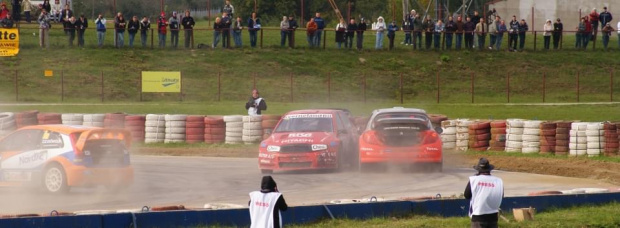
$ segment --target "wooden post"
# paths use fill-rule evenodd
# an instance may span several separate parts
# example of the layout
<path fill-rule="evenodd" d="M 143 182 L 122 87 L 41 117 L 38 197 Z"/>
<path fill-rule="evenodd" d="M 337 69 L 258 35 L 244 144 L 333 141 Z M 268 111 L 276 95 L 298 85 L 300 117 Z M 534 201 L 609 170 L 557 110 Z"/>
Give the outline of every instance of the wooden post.
<path fill-rule="evenodd" d="M 508 73 L 507 76 L 507 83 L 506 87 L 507 97 L 507 102 L 510 103 L 510 73 Z"/>
<path fill-rule="evenodd" d="M 294 102 L 293 85 L 293 73 L 290 73 L 290 102 L 292 103 Z"/>
<path fill-rule="evenodd" d="M 211 4 L 210 0 L 207 0 L 207 9 L 208 19 L 207 17 L 208 21 L 208 27 L 211 26 L 210 20 L 211 18 L 211 13 L 210 8 L 211 10 Z"/>
<path fill-rule="evenodd" d="M 403 73 L 400 73 L 400 102 L 402 105 L 404 101 L 403 88 Z"/>
<path fill-rule="evenodd" d="M 327 31 L 323 30 L 322 33 L 323 31 L 323 43 L 322 41 L 323 45 L 323 49 L 327 48 L 326 47 L 326 39 Z"/>
<path fill-rule="evenodd" d="M 221 72 L 222 71 L 218 72 L 218 102 L 221 101 Z"/>
<path fill-rule="evenodd" d="M 102 70 L 101 72 L 101 101 L 103 104 L 104 100 L 104 75 Z"/>
<path fill-rule="evenodd" d="M 154 47 L 154 33 L 153 29 L 150 29 L 151 33 L 151 49 L 155 48 Z"/>
<path fill-rule="evenodd" d="M 328 90 L 328 103 L 332 102 L 331 101 L 331 72 L 328 72 L 328 80 L 327 84 Z"/>
<path fill-rule="evenodd" d="M 537 39 L 537 35 L 536 31 L 533 31 L 534 35 L 534 51 L 536 51 L 537 47 L 537 41 L 536 43 Z"/>
<path fill-rule="evenodd" d="M 61 102 L 64 102 L 64 70 L 61 70 Z"/>
<path fill-rule="evenodd" d="M 472 71 L 471 76 L 471 103 L 474 103 L 474 93 L 475 95 L 474 86 L 474 74 Z"/>
<path fill-rule="evenodd" d="M 258 13 L 257 12 L 257 0 L 254 0 L 254 12 Z"/>
<path fill-rule="evenodd" d="M 18 82 L 18 70 L 15 70 L 15 99 L 17 102 L 19 97 Z"/>
<path fill-rule="evenodd" d="M 610 72 L 610 102 L 613 102 L 613 69 L 611 69 Z"/>
<path fill-rule="evenodd" d="M 253 79 L 253 89 L 256 89 L 256 74 L 258 73 L 254 72 L 252 75 Z"/>
<path fill-rule="evenodd" d="M 260 29 L 260 48 L 263 48 L 263 29 Z"/>
<path fill-rule="evenodd" d="M 532 27 L 532 31 L 535 35 L 536 34 L 535 31 L 535 16 L 534 18 L 535 14 L 534 7 L 531 7 L 531 15 L 532 19 L 531 23 Z"/>
<path fill-rule="evenodd" d="M 579 82 L 580 84 L 580 79 L 579 70 L 577 73 L 577 81 L 576 85 L 577 89 L 576 87 L 577 91 L 577 102 L 580 102 L 580 90 L 579 86 L 580 88 Z"/>
<path fill-rule="evenodd" d="M 439 71 L 436 72 L 437 88 L 437 103 L 440 103 L 440 76 Z"/>
<path fill-rule="evenodd" d="M 546 101 L 546 73 L 543 73 L 542 90 L 542 100 L 544 104 Z"/>
<path fill-rule="evenodd" d="M 164 12 L 164 0 L 161 0 L 160 3 L 160 13 L 163 12 Z"/>
<path fill-rule="evenodd" d="M 301 14 L 300 23 L 300 27 L 304 27 L 305 26 L 304 19 L 304 0 L 300 0 L 301 4 L 301 10 L 300 8 Z"/>

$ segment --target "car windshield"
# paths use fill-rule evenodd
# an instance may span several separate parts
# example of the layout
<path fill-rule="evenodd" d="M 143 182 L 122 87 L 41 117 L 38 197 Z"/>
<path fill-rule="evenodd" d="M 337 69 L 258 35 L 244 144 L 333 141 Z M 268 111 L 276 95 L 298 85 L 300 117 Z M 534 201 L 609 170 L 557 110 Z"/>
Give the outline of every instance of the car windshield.
<path fill-rule="evenodd" d="M 398 112 L 396 113 L 385 113 L 377 115 L 373 120 L 372 127 L 372 129 L 374 129 L 376 125 L 377 122 L 382 119 L 399 118 L 400 118 L 420 119 L 426 122 L 429 120 L 427 116 L 425 114 L 417 113 Z"/>
<path fill-rule="evenodd" d="M 278 133 L 287 132 L 333 132 L 332 115 L 330 114 L 296 114 L 294 115 L 288 115 L 283 118 L 274 132 Z"/>

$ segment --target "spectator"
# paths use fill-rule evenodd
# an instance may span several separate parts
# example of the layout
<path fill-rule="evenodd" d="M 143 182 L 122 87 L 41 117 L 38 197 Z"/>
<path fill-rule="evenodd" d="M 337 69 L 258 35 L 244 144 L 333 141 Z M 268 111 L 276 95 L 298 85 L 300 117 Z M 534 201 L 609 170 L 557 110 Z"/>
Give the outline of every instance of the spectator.
<path fill-rule="evenodd" d="M 26 18 L 26 22 L 29 23 L 31 23 L 31 12 L 34 8 L 34 7 L 30 1 L 31 0 L 23 0 L 22 2 L 22 6 L 24 14 Z"/>
<path fill-rule="evenodd" d="M 403 42 L 400 44 L 409 45 L 412 43 L 411 40 L 412 39 L 411 36 L 413 26 L 410 22 L 409 20 L 403 20 L 402 24 L 402 28 L 405 34 L 405 38 Z"/>
<path fill-rule="evenodd" d="M 496 50 L 500 51 L 501 45 L 503 38 L 504 33 L 508 32 L 507 31 L 507 28 L 504 20 L 501 20 L 497 30 L 498 30 L 496 39 Z"/>
<path fill-rule="evenodd" d="M 426 20 L 422 25 L 422 27 L 425 32 L 425 44 L 426 50 L 429 50 L 431 48 L 432 42 L 432 37 L 434 32 L 434 28 L 435 28 L 434 24 L 429 16 L 428 17 L 427 15 Z"/>
<path fill-rule="evenodd" d="M 256 47 L 257 39 L 257 31 L 260 30 L 261 26 L 261 23 L 259 18 L 257 18 L 257 16 L 255 12 L 253 12 L 251 18 L 248 19 L 248 31 L 249 31 L 251 47 Z"/>
<path fill-rule="evenodd" d="M 250 194 L 249 208 L 251 219 L 251 228 L 259 227 L 282 228 L 282 217 L 280 211 L 286 211 L 288 207 L 281 193 L 279 193 L 276 183 L 271 176 L 263 176 L 261 184 L 261 190 L 252 192 Z"/>
<path fill-rule="evenodd" d="M 0 21 L 1 26 L 0 27 L 5 28 L 13 28 L 14 24 L 13 18 L 10 12 L 4 17 Z"/>
<path fill-rule="evenodd" d="M 509 26 L 509 51 L 515 51 L 517 50 L 517 46 L 519 31 L 519 23 L 514 14 Z"/>
<path fill-rule="evenodd" d="M 444 31 L 444 25 L 442 21 L 443 20 L 438 20 L 434 27 L 434 46 L 435 50 L 439 50 L 441 47 L 441 36 Z"/>
<path fill-rule="evenodd" d="M 178 46 L 180 22 L 179 23 L 177 12 L 175 11 L 173 11 L 172 15 L 169 19 L 168 22 L 171 33 L 171 45 L 173 48 L 177 48 Z"/>
<path fill-rule="evenodd" d="M 122 48 L 124 45 L 124 34 L 126 27 L 126 21 L 122 13 L 120 12 L 118 12 L 117 16 L 115 19 L 115 30 L 117 34 L 117 42 L 116 47 L 118 48 Z"/>
<path fill-rule="evenodd" d="M 611 23 L 607 23 L 602 29 L 602 38 L 604 49 L 607 50 L 610 38 L 611 35 L 614 30 L 611 25 Z"/>
<path fill-rule="evenodd" d="M 315 22 L 314 23 L 314 18 L 310 18 L 310 19 L 306 26 L 307 40 L 310 47 L 310 48 L 314 47 L 314 33 L 316 32 L 317 28 L 317 26 Z"/>
<path fill-rule="evenodd" d="M 468 49 L 473 49 L 474 33 L 476 26 L 477 25 L 472 22 L 470 17 L 468 17 L 466 18 L 466 22 L 464 25 L 464 29 L 465 35 L 464 33 L 465 43 L 465 47 Z"/>
<path fill-rule="evenodd" d="M 457 17 L 456 28 L 455 32 L 456 34 L 456 49 L 459 50 L 461 49 L 462 41 L 463 41 L 464 27 L 465 23 L 463 23 L 461 15 Z"/>
<path fill-rule="evenodd" d="M 582 47 L 583 47 L 584 50 L 587 49 L 589 42 L 592 38 L 593 37 L 592 33 L 593 27 L 594 24 L 588 21 L 588 17 L 586 17 L 585 20 L 585 36 L 582 37 L 583 43 Z"/>
<path fill-rule="evenodd" d="M 216 17 L 213 28 L 214 28 L 214 36 L 213 41 L 212 48 L 216 48 L 219 42 L 221 33 L 222 31 L 223 25 L 220 17 Z"/>
<path fill-rule="evenodd" d="M 556 22 L 553 25 L 554 29 L 553 30 L 553 43 L 554 49 L 558 49 L 559 43 L 563 34 L 562 35 L 563 29 L 563 25 L 559 17 Z"/>
<path fill-rule="evenodd" d="M 229 13 L 223 13 L 221 20 L 221 26 L 222 46 L 224 48 L 229 48 L 230 46 L 230 30 L 232 23 L 232 18 L 227 14 Z"/>
<path fill-rule="evenodd" d="M 479 24 L 481 18 L 478 11 L 474 11 L 474 15 L 472 17 L 472 21 L 474 25 L 474 26 L 478 26 L 476 25 Z M 478 38 L 477 36 L 473 36 L 473 39 L 472 44 L 473 44 L 472 48 L 475 48 L 475 46 L 478 42 Z"/>
<path fill-rule="evenodd" d="M 77 26 L 75 17 L 72 17 L 68 19 L 66 23 L 65 30 L 68 37 L 68 45 L 72 47 L 75 39 Z"/>
<path fill-rule="evenodd" d="M 165 14 L 166 13 L 162 12 L 159 17 L 157 21 L 158 30 L 159 46 L 160 48 L 164 48 L 166 43 L 166 39 L 167 29 L 168 23 L 165 18 Z"/>
<path fill-rule="evenodd" d="M 232 4 L 231 6 L 230 0 L 226 0 L 225 4 L 221 12 L 223 13 L 227 13 L 228 16 L 232 19 L 234 15 L 234 8 Z"/>
<path fill-rule="evenodd" d="M 601 22 L 601 26 L 604 26 L 611 22 L 613 19 L 612 15 L 611 13 L 607 11 L 607 7 L 605 6 L 603 9 L 603 13 L 602 11 L 599 15 L 599 21 Z"/>
<path fill-rule="evenodd" d="M 598 31 L 599 21 L 599 15 L 596 8 L 593 8 L 593 9 L 589 15 L 589 22 L 587 18 L 586 21 L 590 23 L 592 28 L 590 31 L 591 35 L 587 37 L 590 39 L 595 39 Z"/>
<path fill-rule="evenodd" d="M 519 48 L 522 52 L 523 51 L 525 44 L 526 33 L 529 29 L 527 24 L 524 19 L 522 19 L 519 24 L 518 29 L 519 27 Z"/>
<path fill-rule="evenodd" d="M 1 20 L 7 17 L 10 13 L 8 9 L 6 7 L 6 3 L 2 2 L 1 4 L 0 2 L 0 20 Z"/>
<path fill-rule="evenodd" d="M 417 49 L 421 49 L 422 39 L 423 21 L 420 19 L 420 15 L 416 15 L 414 20 L 413 21 L 413 30 L 412 39 L 414 48 L 413 49 L 415 50 L 417 44 Z"/>
<path fill-rule="evenodd" d="M 78 30 L 77 29 L 78 39 L 78 46 L 80 47 L 84 47 L 85 42 L 84 39 L 84 34 L 86 30 L 88 27 L 88 22 L 84 15 L 82 14 L 81 13 L 80 17 L 77 22 L 77 26 Z"/>
<path fill-rule="evenodd" d="M 68 4 L 65 4 L 64 10 L 62 10 L 61 14 L 61 18 L 60 20 L 63 24 L 63 26 L 67 26 L 71 17 L 74 17 L 73 12 Z"/>
<path fill-rule="evenodd" d="M 576 35 L 576 41 L 575 48 L 577 49 L 581 49 L 583 46 L 584 41 L 583 40 L 585 36 L 586 38 L 586 24 L 585 17 L 580 19 L 580 23 L 578 25 Z"/>
<path fill-rule="evenodd" d="M 289 33 L 289 21 L 287 16 L 283 16 L 282 20 L 280 24 L 281 34 L 281 41 L 280 43 L 281 47 L 284 47 L 286 43 L 287 37 L 287 36 Z"/>
<path fill-rule="evenodd" d="M 500 23 L 501 19 L 499 16 L 495 16 L 494 19 L 496 20 L 492 21 L 489 21 L 488 26 L 488 31 L 490 39 L 490 43 L 488 47 L 491 51 L 495 46 L 497 39 L 498 28 Z M 492 17 L 487 17 L 490 18 Z"/>
<path fill-rule="evenodd" d="M 295 16 L 291 14 L 288 18 L 289 20 L 289 32 L 288 30 L 289 47 L 294 48 L 295 46 L 295 33 L 297 28 L 299 27 L 297 22 L 294 17 Z"/>
<path fill-rule="evenodd" d="M 104 43 L 106 30 L 105 23 L 106 25 L 106 20 L 100 13 L 95 21 L 97 34 L 98 43 L 98 47 L 102 47 Z"/>
<path fill-rule="evenodd" d="M 194 18 L 190 15 L 190 11 L 189 10 L 185 10 L 185 14 L 182 20 L 182 24 L 184 31 L 184 36 L 185 40 L 184 44 L 185 48 L 190 48 L 190 44 L 193 43 L 193 28 L 195 24 Z"/>
<path fill-rule="evenodd" d="M 470 200 L 469 213 L 471 220 L 471 227 L 497 227 L 498 218 L 500 206 L 504 195 L 504 188 L 502 179 L 497 177 L 491 176 L 491 172 L 494 168 L 486 158 L 480 158 L 479 163 L 473 168 L 479 172 L 475 175 L 470 177 L 464 192 L 465 198 Z"/>
<path fill-rule="evenodd" d="M 267 110 L 267 106 L 265 101 L 261 96 L 260 98 L 259 92 L 256 88 L 252 90 L 252 95 L 249 99 L 245 106 L 246 110 L 248 110 L 248 115 L 261 115 L 263 111 Z"/>
<path fill-rule="evenodd" d="M 21 19 L 20 11 L 21 7 L 21 0 L 11 0 L 12 10 L 12 17 L 11 19 L 15 22 L 19 22 Z"/>
<path fill-rule="evenodd" d="M 241 17 L 237 17 L 236 20 L 236 21 L 233 25 L 233 38 L 235 43 L 235 47 L 239 48 L 242 47 L 242 41 L 241 36 L 243 28 Z"/>
<path fill-rule="evenodd" d="M 45 9 L 46 8 L 42 8 L 41 13 L 38 18 L 37 21 L 39 24 L 39 39 L 40 47 L 43 48 L 48 48 L 49 46 L 49 29 L 51 26 L 50 22 L 50 18 Z"/>
<path fill-rule="evenodd" d="M 376 38 L 375 49 L 377 49 L 378 50 L 383 48 L 384 31 L 386 30 L 386 26 L 384 20 L 384 18 L 380 16 L 381 17 L 378 17 L 376 25 Z"/>
<path fill-rule="evenodd" d="M 480 22 L 476 25 L 476 27 L 475 31 L 478 38 L 478 46 L 479 50 L 483 50 L 485 46 L 485 40 L 487 32 L 486 29 L 486 25 L 484 19 L 485 18 L 480 18 Z"/>
<path fill-rule="evenodd" d="M 337 46 L 338 50 L 339 49 L 343 46 L 341 45 L 346 42 L 346 28 L 347 26 L 343 19 L 340 19 L 340 21 L 337 25 L 335 31 L 335 39 Z M 346 48 L 346 43 L 345 46 Z"/>
<path fill-rule="evenodd" d="M 392 22 L 388 27 L 388 34 L 387 34 L 389 41 L 389 50 L 392 50 L 394 47 L 394 42 L 396 31 L 400 30 L 398 29 L 400 28 L 396 25 L 396 21 L 392 21 Z"/>
<path fill-rule="evenodd" d="M 363 17 L 362 19 L 361 17 L 360 21 L 357 26 L 357 47 L 358 51 L 361 51 L 363 47 L 364 32 L 367 30 L 367 24 Z"/>
<path fill-rule="evenodd" d="M 52 14 L 54 17 L 54 19 L 57 23 L 60 22 L 61 16 L 62 6 L 60 2 L 60 0 L 55 0 L 54 3 L 53 5 L 52 3 Z"/>
<path fill-rule="evenodd" d="M 544 44 L 544 48 L 545 50 L 549 50 L 550 46 L 550 42 L 553 29 L 552 21 L 549 18 L 544 25 L 543 28 Z"/>
<path fill-rule="evenodd" d="M 618 46 L 620 49 L 620 20 L 617 25 L 618 39 Z"/>
<path fill-rule="evenodd" d="M 315 15 L 314 21 L 317 25 L 317 31 L 315 32 L 314 41 L 316 47 L 320 47 L 322 34 L 325 27 L 325 22 L 323 18 L 321 18 L 321 14 L 317 12 Z"/>
<path fill-rule="evenodd" d="M 347 29 L 345 46 L 350 49 L 352 49 L 353 42 L 355 34 L 355 33 L 358 29 L 357 23 L 356 22 L 354 18 L 351 18 L 349 24 L 347 25 Z"/>
<path fill-rule="evenodd" d="M 42 9 L 45 9 L 48 15 L 48 16 L 52 14 L 51 8 L 51 4 L 50 4 L 49 0 L 44 0 L 42 5 Z"/>
<path fill-rule="evenodd" d="M 447 50 L 451 50 L 452 46 L 452 43 L 454 35 L 457 29 L 457 24 L 453 21 L 453 17 L 449 15 L 448 20 L 445 24 L 445 32 L 446 48 Z"/>
<path fill-rule="evenodd" d="M 146 47 L 147 41 L 148 33 L 150 29 L 150 20 L 146 16 L 141 20 L 140 25 L 141 39 L 142 47 Z"/>
<path fill-rule="evenodd" d="M 129 42 L 129 47 L 133 47 L 134 40 L 137 33 L 140 28 L 140 21 L 139 21 L 137 16 L 133 16 L 131 20 L 128 22 L 128 26 Z"/>

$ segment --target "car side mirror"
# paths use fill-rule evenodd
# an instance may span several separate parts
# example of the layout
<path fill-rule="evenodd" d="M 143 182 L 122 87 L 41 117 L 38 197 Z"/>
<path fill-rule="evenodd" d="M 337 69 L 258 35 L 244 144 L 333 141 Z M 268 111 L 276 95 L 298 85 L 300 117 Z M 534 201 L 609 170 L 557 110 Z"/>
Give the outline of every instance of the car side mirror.
<path fill-rule="evenodd" d="M 438 126 L 439 127 L 435 127 L 435 131 L 439 134 L 442 134 L 443 130 L 442 128 Z"/>

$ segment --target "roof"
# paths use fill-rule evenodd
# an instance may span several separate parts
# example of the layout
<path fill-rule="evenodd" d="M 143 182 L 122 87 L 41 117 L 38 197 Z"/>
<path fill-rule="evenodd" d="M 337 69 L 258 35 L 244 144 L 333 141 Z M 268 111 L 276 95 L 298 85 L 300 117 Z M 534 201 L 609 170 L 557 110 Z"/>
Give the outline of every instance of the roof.
<path fill-rule="evenodd" d="M 27 126 L 19 129 L 27 129 L 44 130 L 48 130 L 57 132 L 65 134 L 71 134 L 71 133 L 87 131 L 87 130 L 100 129 L 99 127 L 94 127 L 78 125 L 64 125 L 57 124 L 53 125 L 37 125 Z"/>
<path fill-rule="evenodd" d="M 306 109 L 304 110 L 297 110 L 291 111 L 285 114 L 285 115 L 298 114 L 333 114 L 337 112 L 342 112 L 341 110 L 327 109 Z"/>
<path fill-rule="evenodd" d="M 396 112 L 409 113 L 421 113 L 426 114 L 426 111 L 422 109 L 412 108 L 396 107 L 391 108 L 379 109 L 373 111 L 373 115 L 375 113 L 392 113 Z"/>

